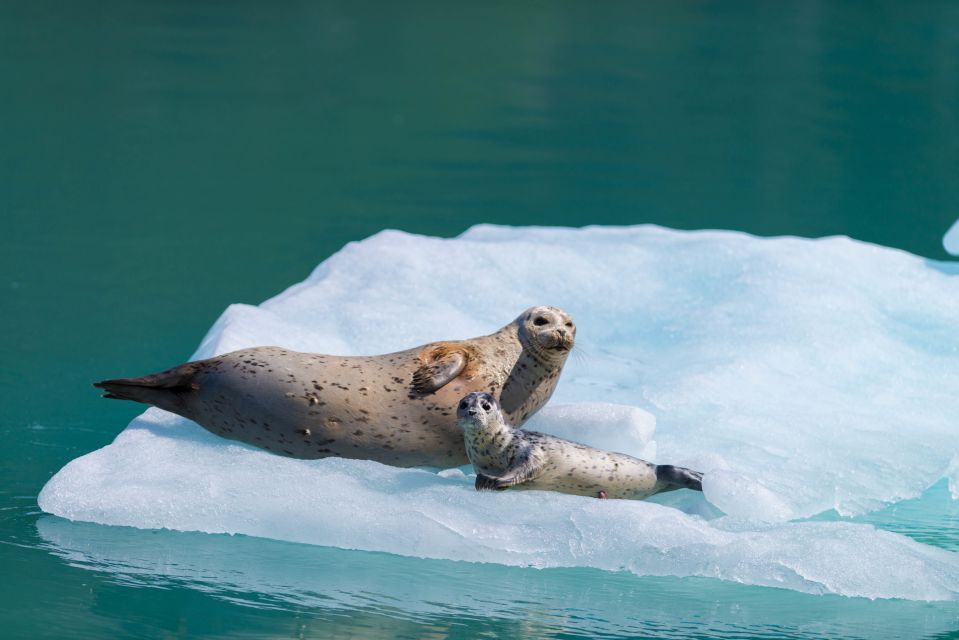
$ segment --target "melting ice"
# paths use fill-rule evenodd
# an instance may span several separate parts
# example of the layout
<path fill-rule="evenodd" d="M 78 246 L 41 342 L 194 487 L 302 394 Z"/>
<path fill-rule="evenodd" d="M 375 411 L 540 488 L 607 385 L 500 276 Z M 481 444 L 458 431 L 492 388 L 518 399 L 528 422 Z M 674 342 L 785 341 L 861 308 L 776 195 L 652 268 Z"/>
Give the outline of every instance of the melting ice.
<path fill-rule="evenodd" d="M 464 473 L 398 469 L 366 461 L 285 459 L 217 438 L 185 420 L 152 408 L 130 424 L 111 445 L 68 463 L 45 487 L 38 500 L 44 510 L 70 519 L 141 527 L 246 534 L 313 544 L 425 557 L 541 567 L 584 566 L 650 575 L 701 576 L 752 584 L 873 598 L 956 599 L 959 595 L 959 555 L 862 524 L 800 521 L 825 510 L 858 515 L 919 494 L 942 477 L 959 477 L 959 330 L 959 277 L 911 254 L 843 239 L 760 239 L 732 232 L 678 232 L 655 228 L 524 229 L 478 226 L 456 239 L 437 239 L 388 231 L 347 247 L 320 265 L 308 279 L 260 306 L 232 305 L 201 343 L 197 358 L 255 345 L 276 344 L 299 350 L 343 354 L 383 353 L 438 339 L 464 338 L 491 332 L 534 303 L 562 306 L 578 321 L 578 344 L 552 402 L 528 426 L 610 449 L 706 471 L 705 498 L 688 493 L 670 506 L 650 502 L 604 501 L 540 492 L 476 493 Z"/>
<path fill-rule="evenodd" d="M 957 220 L 947 232 L 943 239 L 943 244 L 946 251 L 953 255 L 959 256 L 959 220 Z"/>

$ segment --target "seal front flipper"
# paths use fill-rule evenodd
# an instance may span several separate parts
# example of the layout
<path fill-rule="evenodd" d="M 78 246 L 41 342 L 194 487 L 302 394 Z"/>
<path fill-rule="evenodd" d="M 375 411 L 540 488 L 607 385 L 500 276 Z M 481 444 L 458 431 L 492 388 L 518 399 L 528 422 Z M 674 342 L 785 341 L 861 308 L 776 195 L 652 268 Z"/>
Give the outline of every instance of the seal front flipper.
<path fill-rule="evenodd" d="M 523 484 L 537 477 L 542 469 L 541 458 L 536 450 L 528 448 L 516 456 L 512 462 L 512 466 L 503 474 L 497 477 L 490 476 L 482 473 L 478 473 L 475 485 L 476 490 L 504 490 L 511 487 Z"/>
<path fill-rule="evenodd" d="M 497 490 L 501 491 L 507 489 L 508 487 L 502 484 L 499 478 L 486 475 L 478 472 L 474 486 L 477 491 L 488 490 Z"/>
<path fill-rule="evenodd" d="M 460 348 L 436 347 L 429 353 L 425 353 L 420 356 L 421 366 L 413 373 L 409 397 L 414 398 L 422 397 L 433 393 L 455 379 L 465 368 L 469 359 L 467 351 Z"/>

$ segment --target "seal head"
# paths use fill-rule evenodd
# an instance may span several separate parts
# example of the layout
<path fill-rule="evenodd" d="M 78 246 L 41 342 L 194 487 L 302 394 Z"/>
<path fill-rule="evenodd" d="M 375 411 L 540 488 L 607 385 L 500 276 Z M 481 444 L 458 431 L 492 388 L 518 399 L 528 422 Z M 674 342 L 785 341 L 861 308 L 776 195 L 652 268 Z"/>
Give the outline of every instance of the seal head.
<path fill-rule="evenodd" d="M 504 423 L 499 405 L 491 394 L 483 392 L 474 392 L 465 396 L 460 402 L 457 409 L 457 417 L 461 428 L 467 433 L 473 435 L 488 429 L 493 429 Z"/>
<path fill-rule="evenodd" d="M 557 384 L 559 375 L 571 350 L 575 343 L 576 327 L 570 315 L 558 308 L 549 306 L 538 306 L 527 309 L 506 328 L 522 347 L 522 353 L 514 362 L 510 371 L 503 383 L 502 389 L 486 388 L 498 401 L 509 424 L 519 425 L 547 402 Z"/>
<path fill-rule="evenodd" d="M 574 346 L 576 331 L 575 325 L 570 315 L 558 308 L 549 306 L 536 306 L 527 310 L 517 318 L 516 323 L 519 328 L 519 337 L 525 348 L 543 360 L 552 362 L 558 360 L 563 361 Z"/>
<path fill-rule="evenodd" d="M 463 398 L 457 408 L 457 421 L 463 431 L 467 454 L 474 466 L 478 465 L 484 469 L 495 472 L 495 464 L 490 467 L 491 458 L 505 455 L 507 451 L 514 443 L 513 430 L 507 425 L 498 402 L 491 394 L 483 392 L 473 392 Z"/>

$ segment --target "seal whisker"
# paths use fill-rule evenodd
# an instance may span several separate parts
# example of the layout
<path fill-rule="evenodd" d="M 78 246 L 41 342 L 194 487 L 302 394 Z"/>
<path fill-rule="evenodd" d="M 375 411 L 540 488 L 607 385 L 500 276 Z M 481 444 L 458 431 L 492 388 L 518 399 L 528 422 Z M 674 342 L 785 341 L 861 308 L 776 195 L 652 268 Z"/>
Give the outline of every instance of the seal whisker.
<path fill-rule="evenodd" d="M 579 345 L 575 345 L 571 351 L 571 354 L 575 361 L 579 364 L 587 366 L 591 363 L 592 355 L 583 347 Z"/>

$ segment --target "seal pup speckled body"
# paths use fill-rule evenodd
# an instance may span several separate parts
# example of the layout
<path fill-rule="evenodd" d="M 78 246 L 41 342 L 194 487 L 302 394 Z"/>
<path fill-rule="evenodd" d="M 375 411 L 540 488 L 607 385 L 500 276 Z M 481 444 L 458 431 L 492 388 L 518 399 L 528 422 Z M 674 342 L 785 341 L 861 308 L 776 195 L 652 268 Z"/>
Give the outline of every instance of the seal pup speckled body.
<path fill-rule="evenodd" d="M 116 379 L 95 383 L 107 398 L 126 399 L 150 404 L 193 420 L 215 434 L 295 458 L 311 459 L 331 456 L 374 460 L 392 465 L 449 467 L 468 464 L 462 433 L 456 422 L 456 405 L 467 392 L 486 391 L 498 399 L 509 419 L 520 425 L 547 402 L 553 392 L 575 338 L 575 326 L 568 314 L 558 308 L 541 306 L 528 309 L 515 320 L 491 335 L 460 341 L 438 342 L 391 354 L 372 356 L 337 356 L 302 353 L 278 347 L 251 348 L 177 366 L 169 370 L 138 378 Z"/>
<path fill-rule="evenodd" d="M 608 452 L 546 434 L 509 427 L 496 399 L 490 394 L 475 391 L 464 397 L 457 407 L 457 418 L 463 433 L 468 456 L 477 473 L 476 490 L 514 488 L 547 490 L 600 498 L 643 499 L 660 492 L 683 488 L 701 491 L 702 474 L 685 468 L 668 465 L 656 465 L 625 454 Z"/>

